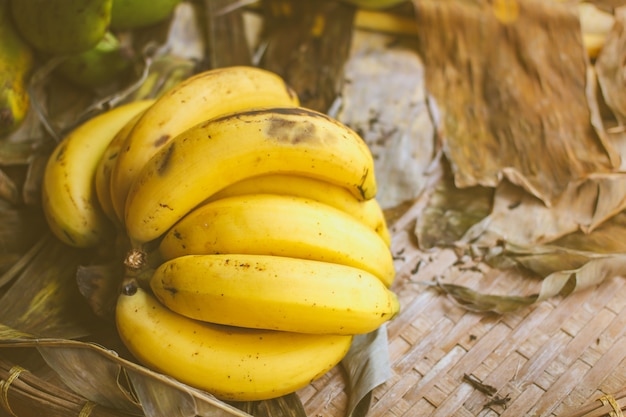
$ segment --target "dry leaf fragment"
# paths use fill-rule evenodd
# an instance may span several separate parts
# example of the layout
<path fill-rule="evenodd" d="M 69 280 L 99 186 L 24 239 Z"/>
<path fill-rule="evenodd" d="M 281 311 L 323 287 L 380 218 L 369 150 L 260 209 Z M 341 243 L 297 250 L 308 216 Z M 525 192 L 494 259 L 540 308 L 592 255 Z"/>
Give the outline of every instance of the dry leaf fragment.
<path fill-rule="evenodd" d="M 345 79 L 341 93 L 341 105 L 336 118 L 360 134 L 369 146 L 374 156 L 376 176 L 380 185 L 377 198 L 384 208 L 389 208 L 415 198 L 423 192 L 428 182 L 429 168 L 437 158 L 435 132 L 423 79 L 423 64 L 411 40 L 400 41 L 392 36 L 374 32 L 355 31 L 349 56 L 344 73 Z"/>
<path fill-rule="evenodd" d="M 621 7 L 615 10 L 615 22 L 605 41 L 602 51 L 600 52 L 595 64 L 598 81 L 604 100 L 613 113 L 620 125 L 626 124 L 626 93 L 624 92 L 626 87 L 626 81 L 624 78 L 624 60 L 626 56 L 626 7 Z"/>
<path fill-rule="evenodd" d="M 518 0 L 519 12 L 516 19 L 504 22 L 493 13 L 491 2 L 484 1 L 470 2 L 459 0 L 414 1 L 420 33 L 420 50 L 426 65 L 426 82 L 441 111 L 444 152 L 452 165 L 456 184 L 459 188 L 478 185 L 494 187 L 505 177 L 549 205 L 565 190 L 570 182 L 584 178 L 591 173 L 612 171 L 616 162 L 612 149 L 607 149 L 598 137 L 590 121 L 591 116 L 586 96 L 586 58 L 577 10 L 558 3 L 535 0 Z"/>
<path fill-rule="evenodd" d="M 550 208 L 522 189 L 506 181 L 501 182 L 496 189 L 491 213 L 481 221 L 470 228 L 461 241 L 487 247 L 493 246 L 499 241 L 504 241 L 518 245 L 544 244 L 579 230 L 585 233 L 590 233 L 613 216 L 626 208 L 626 175 L 620 173 L 591 175 L 584 180 L 571 182 Z"/>

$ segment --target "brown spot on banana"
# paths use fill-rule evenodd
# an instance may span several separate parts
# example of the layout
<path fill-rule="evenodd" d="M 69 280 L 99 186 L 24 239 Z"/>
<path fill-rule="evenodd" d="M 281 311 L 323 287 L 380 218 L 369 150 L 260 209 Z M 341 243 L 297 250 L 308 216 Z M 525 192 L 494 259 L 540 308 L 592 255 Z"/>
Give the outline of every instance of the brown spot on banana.
<path fill-rule="evenodd" d="M 172 136 L 168 134 L 164 134 L 154 141 L 154 145 L 152 145 L 156 148 L 159 148 L 166 144 L 170 138 Z"/>
<path fill-rule="evenodd" d="M 165 153 L 162 157 L 159 166 L 158 165 L 156 172 L 157 170 L 158 175 L 163 176 L 165 175 L 169 167 L 169 162 L 171 161 L 172 155 L 175 149 L 175 145 L 173 142 L 165 149 L 167 149 Z"/>

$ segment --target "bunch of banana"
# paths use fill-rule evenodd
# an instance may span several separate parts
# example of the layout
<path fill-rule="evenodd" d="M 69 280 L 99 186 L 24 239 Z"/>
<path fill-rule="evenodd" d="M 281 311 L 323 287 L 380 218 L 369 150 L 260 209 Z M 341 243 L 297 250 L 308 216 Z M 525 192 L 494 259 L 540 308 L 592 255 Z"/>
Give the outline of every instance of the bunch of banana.
<path fill-rule="evenodd" d="M 372 155 L 363 140 L 352 130 L 328 116 L 299 106 L 298 98 L 278 75 L 253 67 L 231 67 L 197 74 L 154 100 L 123 105 L 84 123 L 59 144 L 49 161 L 44 181 L 44 208 L 53 232 L 68 244 L 86 247 L 105 242 L 111 229 L 123 235 L 131 249 L 125 263 L 129 269 L 116 308 L 116 323 L 121 339 L 138 360 L 185 383 L 209 391 L 221 399 L 238 401 L 267 399 L 296 391 L 341 362 L 355 335 L 373 331 L 399 313 L 399 303 L 391 288 L 395 275 L 389 235 L 382 210 L 375 199 L 376 185 Z"/>
<path fill-rule="evenodd" d="M 117 319 L 120 336 L 132 353 L 142 362 L 154 369 L 205 390 L 224 400 L 249 401 L 272 398 L 291 393 L 321 376 L 342 360 L 350 346 L 353 336 L 328 334 L 324 335 L 253 329 L 205 323 L 190 319 L 173 312 L 165 307 L 147 292 L 138 287 L 128 286 L 120 297 L 117 307 Z"/>

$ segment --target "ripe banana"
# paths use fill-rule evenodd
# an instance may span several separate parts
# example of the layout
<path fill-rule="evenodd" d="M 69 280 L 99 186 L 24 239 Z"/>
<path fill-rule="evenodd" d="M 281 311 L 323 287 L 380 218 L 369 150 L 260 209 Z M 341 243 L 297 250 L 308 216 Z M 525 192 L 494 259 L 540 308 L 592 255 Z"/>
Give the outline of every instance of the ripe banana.
<path fill-rule="evenodd" d="M 351 216 L 330 206 L 311 200 L 296 197 L 265 194 L 256 194 L 226 198 L 208 203 L 191 212 L 171 228 L 165 235 L 159 245 L 159 251 L 164 260 L 170 260 L 183 255 L 208 254 L 253 254 L 282 256 L 336 263 L 361 269 L 377 276 L 388 288 L 392 284 L 395 274 L 392 256 L 385 242 L 372 230 Z"/>
<path fill-rule="evenodd" d="M 16 30 L 11 20 L 8 5 L 0 2 L 0 120 L 0 135 L 8 134 L 17 128 L 22 122 L 28 111 L 30 103 L 26 85 L 27 79 L 33 67 L 33 51 L 22 39 Z"/>
<path fill-rule="evenodd" d="M 338 264 L 279 256 L 235 254 L 181 256 L 161 264 L 152 275 L 150 285 L 157 299 L 173 311 L 193 319 L 220 324 L 251 328 L 321 334 L 361 334 L 373 331 L 395 316 L 399 310 L 399 303 L 394 293 L 384 286 L 378 278 L 362 270 Z"/>
<path fill-rule="evenodd" d="M 373 199 L 362 201 L 357 199 L 346 189 L 331 183 L 313 178 L 301 176 L 284 174 L 271 174 L 248 178 L 238 182 L 219 191 L 206 201 L 213 201 L 227 197 L 254 194 L 270 194 L 289 195 L 306 198 L 327 204 L 348 213 L 378 233 L 389 246 L 391 239 L 384 214 L 377 200 Z"/>
<path fill-rule="evenodd" d="M 147 366 L 197 388 L 205 390 L 223 400 L 246 401 L 269 399 L 292 393 L 320 377 L 341 361 L 350 347 L 352 336 L 342 335 L 319 335 L 240 328 L 199 322 L 173 312 L 165 307 L 144 290 L 126 285 L 118 301 L 116 309 L 116 321 L 119 335 L 129 350 L 136 358 Z"/>
<path fill-rule="evenodd" d="M 115 211 L 120 218 L 124 219 L 124 209 L 129 189 L 140 170 L 150 158 L 179 134 L 197 124 L 212 118 L 249 108 L 267 106 L 295 106 L 299 104 L 298 99 L 293 90 L 286 85 L 283 79 L 271 72 L 257 68 L 241 66 L 217 69 L 199 73 L 176 86 L 160 97 L 141 119 L 131 134 L 127 139 L 114 167 L 111 180 L 111 186 Z"/>
<path fill-rule="evenodd" d="M 42 52 L 53 54 L 70 54 L 83 52 L 93 47 L 103 38 L 110 23 L 112 0 L 11 0 L 12 15 L 17 28 L 26 41 Z"/>
<path fill-rule="evenodd" d="M 78 247 L 89 247 L 99 243 L 109 232 L 110 224 L 101 210 L 97 200 L 94 181 L 97 166 L 106 147 L 120 129 L 134 116 L 151 105 L 151 101 L 142 101 L 126 104 L 103 113 L 87 121 L 75 129 L 59 143 L 51 155 L 45 169 L 42 188 L 42 204 L 47 221 L 53 233 L 66 244 Z"/>
<path fill-rule="evenodd" d="M 145 165 L 130 189 L 126 205 L 125 223 L 128 235 L 135 245 L 147 242 L 159 237 L 192 209 L 218 191 L 236 182 L 253 176 L 275 173 L 286 173 L 317 178 L 344 187 L 361 200 L 374 199 L 376 192 L 373 158 L 364 140 L 346 126 L 323 114 L 299 107 L 249 110 L 229 115 L 197 125 L 181 134 L 162 149 Z"/>
<path fill-rule="evenodd" d="M 112 198 L 110 192 L 110 179 L 112 169 L 122 146 L 126 138 L 145 111 L 140 111 L 121 128 L 107 146 L 96 168 L 95 181 L 96 194 L 101 207 L 105 214 L 117 225 L 121 225 L 122 221 L 117 217 L 113 207 Z M 154 99 L 149 102 L 153 103 Z"/>

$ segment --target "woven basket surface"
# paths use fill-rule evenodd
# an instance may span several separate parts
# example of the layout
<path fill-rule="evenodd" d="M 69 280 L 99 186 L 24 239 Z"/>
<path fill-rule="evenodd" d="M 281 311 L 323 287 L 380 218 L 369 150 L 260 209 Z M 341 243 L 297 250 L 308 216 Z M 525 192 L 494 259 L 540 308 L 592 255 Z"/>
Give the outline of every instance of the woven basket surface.
<path fill-rule="evenodd" d="M 374 390 L 370 416 L 565 416 L 607 394 L 615 393 L 626 386 L 626 281 L 622 278 L 611 279 L 596 287 L 539 303 L 514 313 L 503 315 L 475 313 L 458 306 L 450 297 L 416 282 L 437 279 L 496 294 L 529 294 L 537 290 L 538 282 L 521 278 L 517 275 L 460 262 L 453 250 L 441 250 L 425 253 L 419 251 L 413 241 L 414 218 L 420 213 L 418 203 L 392 227 L 394 235 L 392 249 L 397 256 L 397 280 L 393 288 L 399 295 L 402 311 L 388 326 L 388 332 L 392 377 Z M 340 368 L 336 369 L 299 392 L 309 416 L 344 416 L 347 398 L 344 376 Z M 497 389 L 497 397 L 508 398 L 505 405 L 489 404 L 490 397 L 475 388 L 464 379 L 465 373 Z M 418 262 L 422 266 L 415 272 Z"/>

